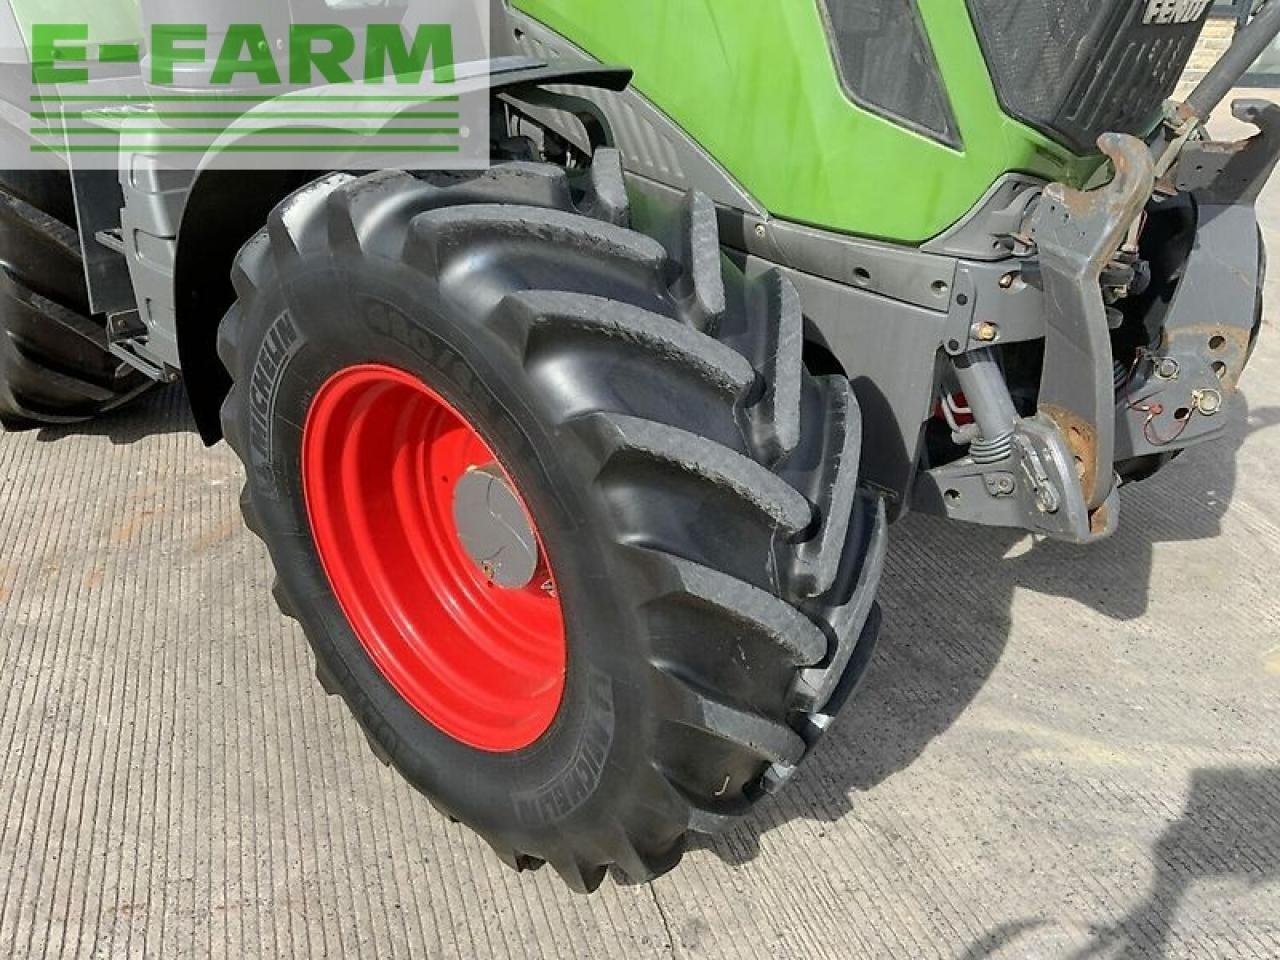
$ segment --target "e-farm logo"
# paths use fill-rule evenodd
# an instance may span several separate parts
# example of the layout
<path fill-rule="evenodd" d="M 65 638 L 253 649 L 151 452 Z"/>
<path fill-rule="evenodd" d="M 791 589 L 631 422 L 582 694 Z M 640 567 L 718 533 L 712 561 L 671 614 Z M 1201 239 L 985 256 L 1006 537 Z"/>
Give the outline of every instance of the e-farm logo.
<path fill-rule="evenodd" d="M 352 69 L 358 46 L 356 31 L 341 24 L 291 24 L 285 37 L 272 44 L 263 24 L 230 24 L 215 51 L 209 48 L 210 29 L 204 24 L 155 24 L 150 30 L 150 83 L 160 87 L 174 84 L 177 64 L 212 65 L 208 82 L 213 86 L 230 86 L 249 77 L 262 86 L 284 86 L 306 87 L 318 82 L 337 84 L 357 82 Z M 373 85 L 387 80 L 419 86 L 430 64 L 437 84 L 454 82 L 453 28 L 447 24 L 417 25 L 411 42 L 401 24 L 368 24 L 364 29 L 362 80 Z M 32 30 L 32 81 L 37 84 L 89 83 L 91 76 L 87 66 L 68 66 L 92 62 L 89 24 L 34 24 Z M 114 43 L 96 45 L 98 64 L 142 64 L 142 43 Z"/>
<path fill-rule="evenodd" d="M 210 155 L 250 158 L 229 165 L 286 168 L 475 167 L 487 164 L 488 87 L 471 71 L 458 83 L 458 29 L 454 23 L 357 23 L 222 23 L 149 23 L 136 40 L 97 39 L 88 23 L 33 23 L 29 31 L 32 101 L 29 151 L 34 155 L 71 156 L 73 164 L 108 166 L 125 153 L 185 156 L 202 166 Z M 465 50 L 478 50 L 474 37 L 467 36 Z"/>

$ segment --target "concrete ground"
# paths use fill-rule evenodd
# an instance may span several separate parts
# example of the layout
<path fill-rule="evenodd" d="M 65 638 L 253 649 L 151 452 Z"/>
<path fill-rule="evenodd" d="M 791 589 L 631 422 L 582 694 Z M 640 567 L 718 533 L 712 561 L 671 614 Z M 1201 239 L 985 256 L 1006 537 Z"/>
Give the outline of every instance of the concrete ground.
<path fill-rule="evenodd" d="M 242 529 L 235 504 L 241 471 L 226 448 L 203 451 L 174 389 L 88 427 L 0 436 L 0 957 L 779 957 L 1280 957 L 1280 490 L 1280 338 L 1274 305 L 1225 442 L 1191 452 L 1153 480 L 1123 492 L 1123 527 L 1113 540 L 1084 550 L 914 517 L 896 528 L 884 598 L 887 628 L 866 687 L 790 789 L 731 834 L 689 854 L 680 870 L 648 887 L 605 886 L 591 899 L 570 895 L 549 870 L 516 876 L 462 827 L 449 824 L 369 754 L 353 721 L 314 683 L 304 638 L 273 608 L 265 549 Z M 1273 250 L 1280 250 L 1280 195 L 1272 191 L 1264 217 Z"/>

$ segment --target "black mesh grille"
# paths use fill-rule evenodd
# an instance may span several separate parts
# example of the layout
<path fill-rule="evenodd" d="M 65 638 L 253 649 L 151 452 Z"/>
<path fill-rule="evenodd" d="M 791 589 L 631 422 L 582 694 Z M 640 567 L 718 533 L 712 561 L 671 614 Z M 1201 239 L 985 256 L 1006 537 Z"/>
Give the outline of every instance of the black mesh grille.
<path fill-rule="evenodd" d="M 1191 23 L 1143 23 L 1149 8 L 1146 0 L 969 0 L 969 6 L 999 98 L 1008 112 L 1079 152 L 1092 152 L 1098 135 L 1110 131 L 1144 135 L 1150 130 L 1165 99 L 1170 96 L 1192 52 L 1209 9 L 1208 3 Z"/>
<path fill-rule="evenodd" d="M 959 138 L 951 109 L 941 81 L 933 53 L 918 18 L 914 0 L 819 0 L 828 28 L 840 76 L 847 93 L 862 106 L 945 143 L 959 146 Z"/>

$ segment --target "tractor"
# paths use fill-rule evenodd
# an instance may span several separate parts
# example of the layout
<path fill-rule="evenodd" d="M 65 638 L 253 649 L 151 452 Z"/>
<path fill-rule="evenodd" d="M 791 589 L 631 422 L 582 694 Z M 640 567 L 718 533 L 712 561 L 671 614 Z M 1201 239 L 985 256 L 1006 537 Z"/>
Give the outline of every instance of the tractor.
<path fill-rule="evenodd" d="M 182 380 L 202 439 L 227 442 L 244 464 L 243 516 L 275 563 L 275 599 L 312 645 L 319 684 L 346 703 L 377 756 L 519 870 L 549 864 L 577 892 L 592 892 L 611 869 L 642 883 L 676 866 L 691 834 L 721 833 L 790 781 L 867 673 L 881 618 L 876 599 L 891 524 L 910 511 L 1084 544 L 1109 536 L 1121 520 L 1118 490 L 1225 432 L 1232 397 L 1259 335 L 1265 258 L 1254 205 L 1280 154 L 1280 106 L 1239 100 L 1232 109 L 1259 133 L 1236 143 L 1211 140 L 1205 121 L 1280 30 L 1280 3 L 1267 3 L 1185 101 L 1172 99 L 1210 10 L 1209 0 L 702 0 L 492 0 L 488 57 L 467 74 L 487 107 L 487 163 L 474 168 L 338 165 L 326 170 L 177 163 L 143 143 L 117 142 L 106 170 L 53 143 L 51 165 L 0 172 L 0 419 L 10 431 L 78 421 L 111 412 L 155 384 Z M 23 0 L 9 0 L 10 44 L 0 43 L 0 138 L 29 138 L 31 74 Z M 149 27 L 183 19 L 180 0 L 112 0 L 144 40 L 107 55 L 121 76 L 144 69 Z M 293 22 L 369 22 L 409 2 L 291 0 Z M 220 0 L 236 19 L 262 18 L 261 3 Z M 180 88 L 189 57 L 172 46 L 166 69 Z M 165 97 L 143 93 L 129 109 L 160 116 Z M 84 109 L 76 122 L 110 128 L 111 110 Z M 293 43 L 266 30 L 264 52 Z"/>

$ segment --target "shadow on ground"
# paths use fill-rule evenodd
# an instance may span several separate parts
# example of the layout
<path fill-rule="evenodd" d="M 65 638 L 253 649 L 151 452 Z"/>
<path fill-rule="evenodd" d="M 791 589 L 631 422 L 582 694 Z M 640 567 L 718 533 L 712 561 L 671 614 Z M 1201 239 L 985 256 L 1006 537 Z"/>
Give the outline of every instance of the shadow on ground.
<path fill-rule="evenodd" d="M 1093 931 L 1089 944 L 1071 955 L 1071 959 L 1164 957 L 1171 946 L 1178 910 L 1201 882 L 1228 880 L 1255 887 L 1280 881 L 1280 768 L 1212 768 L 1196 770 L 1192 775 L 1187 801 L 1180 817 L 1163 831 L 1153 850 L 1154 879 L 1146 896 L 1116 924 Z M 1003 925 L 964 952 L 963 960 L 991 957 L 1045 921 L 1030 919 Z"/>
<path fill-rule="evenodd" d="M 85 423 L 38 427 L 32 431 L 39 443 L 54 443 L 73 437 L 105 437 L 114 445 L 129 445 L 153 436 L 196 432 L 185 391 L 181 383 L 154 388 L 124 406 Z"/>
<path fill-rule="evenodd" d="M 1155 878 L 1148 896 L 1116 925 L 1096 932 L 1091 944 L 1074 956 L 1080 960 L 1105 954 L 1115 956 L 1162 956 L 1169 945 L 1178 908 L 1198 881 L 1232 879 L 1255 886 L 1280 881 L 1280 768 L 1232 769 L 1198 769 L 1192 776 L 1189 797 L 1181 817 L 1164 831 L 1153 851 Z"/>

